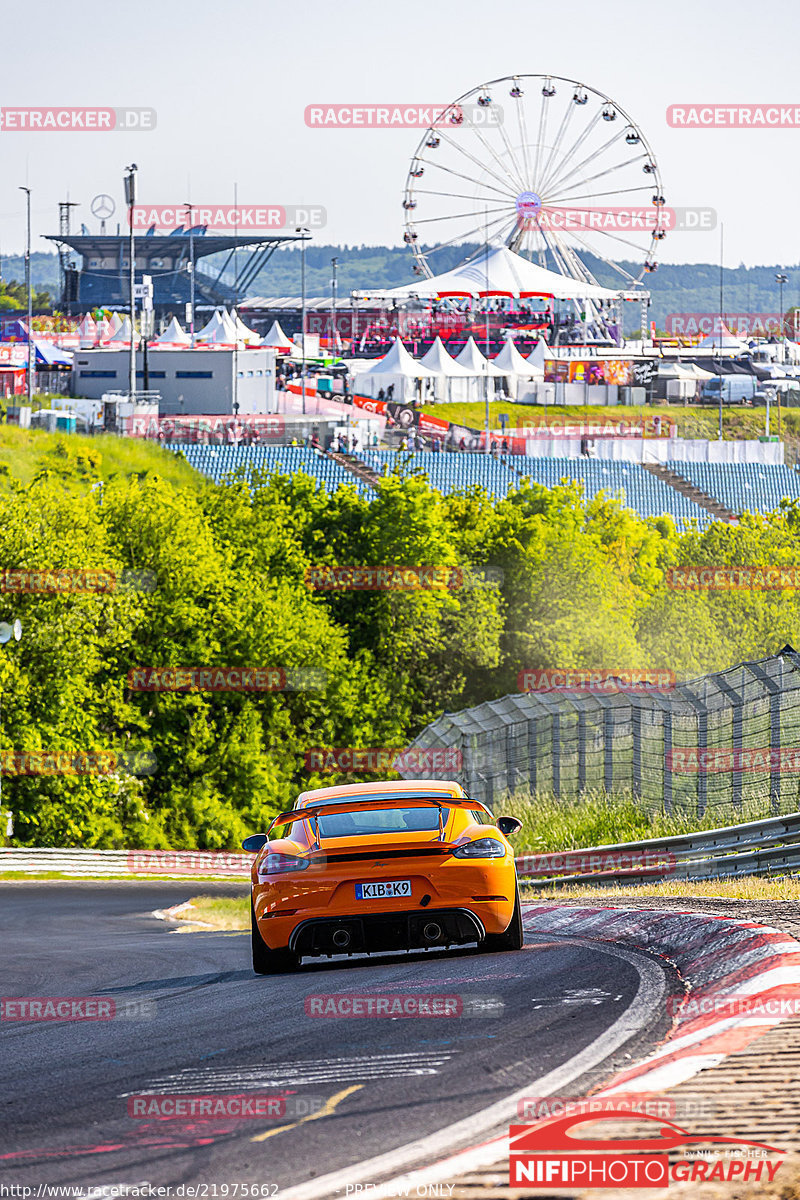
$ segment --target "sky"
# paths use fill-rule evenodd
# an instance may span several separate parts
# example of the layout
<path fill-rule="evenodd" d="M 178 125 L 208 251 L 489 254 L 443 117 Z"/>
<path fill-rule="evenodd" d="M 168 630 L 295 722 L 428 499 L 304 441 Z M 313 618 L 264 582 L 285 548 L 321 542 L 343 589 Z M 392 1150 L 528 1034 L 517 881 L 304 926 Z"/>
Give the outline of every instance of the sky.
<path fill-rule="evenodd" d="M 723 225 L 725 265 L 794 264 L 800 259 L 791 231 L 800 183 L 800 129 L 680 129 L 666 123 L 670 104 L 800 104 L 796 64 L 800 11 L 787 0 L 773 0 L 761 13 L 741 0 L 675 0 L 661 9 L 621 0 L 604 4 L 575 0 L 564 6 L 406 0 L 401 6 L 339 0 L 305 0 L 302 5 L 246 0 L 195 0 L 190 6 L 143 0 L 92 8 L 84 20 L 74 5 L 38 0 L 34 27 L 3 54 L 3 107 L 131 107 L 156 109 L 157 128 L 147 131 L 30 132 L 0 129 L 0 252 L 19 253 L 25 238 L 24 186 L 31 188 L 33 250 L 49 248 L 40 235 L 57 231 L 58 201 L 77 201 L 72 224 L 99 228 L 88 209 L 93 196 L 108 192 L 118 205 L 108 232 L 123 218 L 122 172 L 130 162 L 137 162 L 140 200 L 146 204 L 239 203 L 324 207 L 328 223 L 314 235 L 321 243 L 394 245 L 402 241 L 402 189 L 421 131 L 309 128 L 304 116 L 307 105 L 447 102 L 488 80 L 519 74 L 549 74 L 580 81 L 617 101 L 641 127 L 658 160 L 668 205 L 712 208 Z M 671 233 L 661 245 L 661 262 L 719 262 L 720 226 L 711 231 Z"/>

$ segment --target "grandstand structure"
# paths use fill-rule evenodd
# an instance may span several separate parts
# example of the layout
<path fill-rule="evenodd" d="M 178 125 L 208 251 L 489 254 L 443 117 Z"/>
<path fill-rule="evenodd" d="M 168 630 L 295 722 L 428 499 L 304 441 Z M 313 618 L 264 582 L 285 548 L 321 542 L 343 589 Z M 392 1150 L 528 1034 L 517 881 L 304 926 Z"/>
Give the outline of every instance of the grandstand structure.
<path fill-rule="evenodd" d="M 161 236 L 152 231 L 135 239 L 135 281 L 142 284 L 144 275 L 149 275 L 153 286 L 153 307 L 157 316 L 178 315 L 181 320 L 191 299 L 191 261 L 197 263 L 212 256 L 225 256 L 205 270 L 195 266 L 195 306 L 198 311 L 207 311 L 221 305 L 230 306 L 246 295 L 253 280 L 279 246 L 302 239 L 302 235 L 293 233 L 230 235 L 209 234 L 203 225 L 191 229 L 182 227 Z M 127 234 L 91 234 L 84 225 L 79 236 L 65 231 L 45 236 L 58 245 L 62 258 L 67 247 L 81 258 L 80 269 L 68 265 L 64 273 L 64 289 L 60 304 L 66 309 L 90 310 L 99 308 L 129 311 L 129 239 Z"/>
<path fill-rule="evenodd" d="M 715 518 L 712 508 L 730 512 L 732 520 L 746 512 L 766 514 L 780 508 L 782 499 L 800 500 L 800 471 L 783 465 L 671 462 L 668 468 L 711 501 L 706 508 L 636 462 L 623 461 L 519 456 L 500 458 L 479 454 L 455 452 L 360 450 L 354 458 L 368 470 L 348 466 L 345 457 L 310 448 L 279 445 L 213 445 L 170 443 L 167 448 L 184 455 L 190 465 L 219 484 L 239 469 L 284 473 L 305 472 L 329 493 L 346 484 L 367 500 L 375 497 L 379 479 L 401 465 L 405 471 L 425 474 L 434 488 L 444 494 L 463 491 L 474 486 L 482 487 L 493 500 L 500 500 L 517 490 L 525 479 L 551 489 L 565 482 L 579 482 L 587 499 L 618 496 L 625 505 L 644 518 L 671 517 L 680 530 L 696 521 L 698 529 L 706 529 Z"/>

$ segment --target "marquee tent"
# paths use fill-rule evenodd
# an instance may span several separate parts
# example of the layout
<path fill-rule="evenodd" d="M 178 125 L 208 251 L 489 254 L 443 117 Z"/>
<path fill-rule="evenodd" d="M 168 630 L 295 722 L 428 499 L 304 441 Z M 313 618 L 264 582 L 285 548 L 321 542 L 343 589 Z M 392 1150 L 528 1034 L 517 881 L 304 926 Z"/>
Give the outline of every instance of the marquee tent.
<path fill-rule="evenodd" d="M 706 350 L 710 349 L 736 354 L 745 352 L 748 348 L 747 344 L 735 336 L 723 321 L 715 331 L 704 338 L 695 349 L 700 350 Z"/>
<path fill-rule="evenodd" d="M 537 344 L 527 358 L 528 365 L 540 370 L 543 374 L 544 370 L 545 358 L 551 355 L 549 349 L 544 339 L 539 337 Z"/>
<path fill-rule="evenodd" d="M 533 263 L 502 245 L 482 249 L 461 265 L 443 274 L 384 291 L 358 292 L 363 298 L 412 299 L 505 297 L 514 299 L 538 297 L 550 297 L 561 300 L 579 299 L 612 300 L 620 296 L 641 298 L 647 295 L 643 292 L 621 292 L 565 276 Z"/>
<path fill-rule="evenodd" d="M 437 336 L 433 344 L 419 362 L 439 377 L 435 385 L 436 398 L 445 401 L 466 401 L 478 398 L 477 385 L 480 379 L 467 368 L 459 363 L 451 356 L 442 343 L 441 338 Z"/>
<path fill-rule="evenodd" d="M 207 323 L 196 335 L 196 342 L 211 346 L 220 346 L 233 347 L 240 339 L 237 334 L 236 326 L 225 309 L 217 309 Z"/>
<path fill-rule="evenodd" d="M 120 325 L 119 329 L 108 340 L 107 347 L 119 349 L 122 346 L 130 346 L 132 329 L 130 318 L 126 315 Z M 84 345 L 82 340 L 81 345 Z"/>
<path fill-rule="evenodd" d="M 506 376 L 508 372 L 495 367 L 480 351 L 473 337 L 471 336 L 461 351 L 456 357 L 457 362 L 468 369 L 471 374 L 484 378 L 488 375 L 498 377 Z"/>
<path fill-rule="evenodd" d="M 381 388 L 393 387 L 393 399 L 400 401 L 431 399 L 435 388 L 436 374 L 413 359 L 398 337 L 388 353 L 357 374 L 354 383 L 354 391 L 375 398 Z"/>
<path fill-rule="evenodd" d="M 263 338 L 261 343 L 262 347 L 269 348 L 273 348 L 279 351 L 291 351 L 294 347 L 294 343 L 288 338 L 277 320 L 275 320 L 267 334 Z"/>
<path fill-rule="evenodd" d="M 79 325 L 77 331 L 80 341 L 81 348 L 89 348 L 95 345 L 97 338 L 97 325 L 90 313 L 86 313 Z"/>
<path fill-rule="evenodd" d="M 166 330 L 150 344 L 163 348 L 184 347 L 191 345 L 191 337 L 181 326 L 176 317 L 173 316 Z"/>
<path fill-rule="evenodd" d="M 491 361 L 494 367 L 502 370 L 507 377 L 509 394 L 511 398 L 515 400 L 519 398 L 519 385 L 522 380 L 541 380 L 543 376 L 543 368 L 524 358 L 517 349 L 512 338 L 507 338 L 502 349 Z"/>

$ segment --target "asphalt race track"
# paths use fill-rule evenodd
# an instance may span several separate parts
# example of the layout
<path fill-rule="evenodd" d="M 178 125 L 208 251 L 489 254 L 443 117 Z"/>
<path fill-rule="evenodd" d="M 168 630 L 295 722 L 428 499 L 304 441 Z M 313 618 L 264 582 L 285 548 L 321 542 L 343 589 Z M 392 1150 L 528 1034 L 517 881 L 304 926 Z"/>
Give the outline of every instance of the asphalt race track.
<path fill-rule="evenodd" d="M 259 1184 L 264 1196 L 361 1163 L 438 1132 L 445 1151 L 454 1147 L 442 1131 L 516 1092 L 537 1096 L 536 1081 L 548 1074 L 559 1095 L 571 1095 L 611 1074 L 614 1066 L 647 1053 L 664 1029 L 665 995 L 677 985 L 651 957 L 568 939 L 529 943 L 520 954 L 478 954 L 471 950 L 305 963 L 298 974 L 271 978 L 252 975 L 247 934 L 177 931 L 149 914 L 203 891 L 242 892 L 240 886 L 187 883 L 114 884 L 50 882 L 5 884 L 0 905 L 3 997 L 110 997 L 123 1013 L 111 1020 L 4 1020 L 1 1181 L 5 1185 L 228 1184 Z M 287 1098 L 289 1116 L 207 1120 L 143 1119 L 128 1115 L 128 1095 L 166 1092 L 185 1096 L 254 1092 Z M 305 1014 L 306 997 L 341 993 L 458 996 L 477 1015 L 452 1017 L 319 1018 Z"/>

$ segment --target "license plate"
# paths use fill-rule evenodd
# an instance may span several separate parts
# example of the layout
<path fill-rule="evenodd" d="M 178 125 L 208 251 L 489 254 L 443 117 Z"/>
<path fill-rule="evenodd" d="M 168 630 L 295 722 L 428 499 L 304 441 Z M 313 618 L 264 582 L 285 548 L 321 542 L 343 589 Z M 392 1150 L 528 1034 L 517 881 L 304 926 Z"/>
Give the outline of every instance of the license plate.
<path fill-rule="evenodd" d="M 411 880 L 401 880 L 393 881 L 355 884 L 356 899 L 363 900 L 377 899 L 412 896 Z"/>

